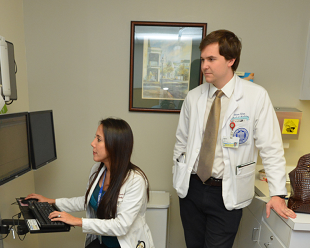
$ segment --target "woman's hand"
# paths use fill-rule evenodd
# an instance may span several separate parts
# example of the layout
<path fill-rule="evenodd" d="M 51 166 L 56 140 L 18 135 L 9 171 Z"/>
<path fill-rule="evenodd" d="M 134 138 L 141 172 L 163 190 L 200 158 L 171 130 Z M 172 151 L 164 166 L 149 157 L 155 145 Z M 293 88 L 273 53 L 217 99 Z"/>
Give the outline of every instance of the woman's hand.
<path fill-rule="evenodd" d="M 51 199 L 44 197 L 44 196 L 33 193 L 29 195 L 24 199 L 26 200 L 31 198 L 38 199 L 38 202 L 48 202 L 49 204 L 53 204 L 55 203 L 55 199 Z"/>
<path fill-rule="evenodd" d="M 61 221 L 67 224 L 74 226 L 78 226 L 82 227 L 82 219 L 80 218 L 75 217 L 65 212 L 55 211 L 51 213 L 50 214 L 48 218 L 52 220 L 50 221 Z"/>

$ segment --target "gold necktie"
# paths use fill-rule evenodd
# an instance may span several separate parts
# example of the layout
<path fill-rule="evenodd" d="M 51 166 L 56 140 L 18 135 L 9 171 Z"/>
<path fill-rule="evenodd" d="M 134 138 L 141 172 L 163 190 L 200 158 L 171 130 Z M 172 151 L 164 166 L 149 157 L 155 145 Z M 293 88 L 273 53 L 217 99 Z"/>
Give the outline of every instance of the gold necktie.
<path fill-rule="evenodd" d="M 211 176 L 212 169 L 215 155 L 215 151 L 218 133 L 220 116 L 221 104 L 221 97 L 224 93 L 220 90 L 216 90 L 216 96 L 212 104 L 206 125 L 203 140 L 199 157 L 198 167 L 197 174 L 203 182 L 209 179 Z"/>

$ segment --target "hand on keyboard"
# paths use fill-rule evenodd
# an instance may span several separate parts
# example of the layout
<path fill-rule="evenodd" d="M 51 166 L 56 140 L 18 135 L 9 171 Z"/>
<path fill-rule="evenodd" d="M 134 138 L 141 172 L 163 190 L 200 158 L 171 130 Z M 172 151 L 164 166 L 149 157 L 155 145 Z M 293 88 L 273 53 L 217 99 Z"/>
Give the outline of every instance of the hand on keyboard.
<path fill-rule="evenodd" d="M 38 194 L 32 193 L 33 194 L 29 194 L 25 199 L 26 200 L 31 198 L 32 199 L 37 199 L 39 203 L 40 202 L 48 202 L 50 204 L 55 204 L 55 199 L 53 199 L 47 198 L 43 196 Z"/>
<path fill-rule="evenodd" d="M 64 228 L 65 226 L 66 225 L 62 222 L 58 221 L 51 221 L 49 218 L 49 214 L 55 211 L 56 209 L 48 203 L 46 202 L 29 201 L 28 203 L 28 207 L 31 211 L 33 215 L 37 220 L 41 228 L 57 228 L 55 227 Z"/>
<path fill-rule="evenodd" d="M 75 226 L 82 226 L 82 219 L 80 218 L 75 217 L 65 212 L 55 211 L 51 213 L 50 212 L 49 218 L 52 221 L 59 222 L 63 222 L 70 225 Z"/>

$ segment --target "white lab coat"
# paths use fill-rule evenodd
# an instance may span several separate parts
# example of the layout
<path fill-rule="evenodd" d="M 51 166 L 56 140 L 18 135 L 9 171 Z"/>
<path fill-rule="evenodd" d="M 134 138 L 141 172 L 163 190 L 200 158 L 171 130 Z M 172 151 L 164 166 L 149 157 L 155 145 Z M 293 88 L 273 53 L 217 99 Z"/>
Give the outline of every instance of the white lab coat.
<path fill-rule="evenodd" d="M 266 90 L 260 86 L 240 78 L 235 74 L 236 82 L 234 91 L 229 103 L 228 109 L 222 121 L 221 138 L 230 137 L 231 130 L 230 123 L 234 120 L 236 121 L 245 120 L 241 122 L 235 122 L 234 136 L 236 132 L 242 132 L 242 140 L 238 148 L 222 148 L 223 156 L 223 160 L 225 165 L 222 186 L 222 194 L 225 206 L 229 210 L 243 208 L 251 203 L 254 193 L 255 169 L 259 150 L 268 180 L 270 195 L 287 195 L 286 186 L 285 161 L 280 129 L 277 117 Z M 178 127 L 176 133 L 176 142 L 174 150 L 173 185 L 176 190 L 179 197 L 184 198 L 187 194 L 189 186 L 190 175 L 201 148 L 205 110 L 208 96 L 209 84 L 205 83 L 188 92 L 181 110 Z M 182 153 L 186 153 L 185 162 L 176 162 Z M 237 169 L 236 166 L 252 162 L 256 162 L 248 166 Z"/>
<path fill-rule="evenodd" d="M 97 219 L 93 208 L 87 204 L 86 217 L 82 219 L 82 232 L 87 233 L 86 240 L 86 246 L 96 238 L 96 235 L 117 236 L 121 248 L 128 247 L 136 248 L 138 241 L 144 241 L 146 247 L 154 247 L 151 233 L 145 219 L 145 214 L 147 206 L 147 185 L 145 180 L 139 173 L 131 171 L 129 176 L 125 183 L 121 187 L 118 199 L 117 208 L 117 214 L 115 219 Z M 56 205 L 59 207 L 61 211 L 70 212 L 82 211 L 85 210 L 85 196 L 80 197 L 56 199 Z M 88 197 L 87 202 L 88 204 L 95 187 L 105 169 L 105 165 L 101 170 L 90 191 Z M 91 170 L 90 176 L 99 168 L 100 163 L 96 163 Z M 89 187 L 89 182 L 87 188 Z"/>

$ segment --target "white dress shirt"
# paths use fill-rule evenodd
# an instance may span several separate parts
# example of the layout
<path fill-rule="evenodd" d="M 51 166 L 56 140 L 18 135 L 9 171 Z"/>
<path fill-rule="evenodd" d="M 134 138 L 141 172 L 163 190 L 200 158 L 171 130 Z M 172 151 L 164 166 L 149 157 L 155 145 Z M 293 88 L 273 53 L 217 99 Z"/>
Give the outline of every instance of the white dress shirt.
<path fill-rule="evenodd" d="M 233 78 L 221 89 L 223 91 L 224 95 L 222 95 L 221 100 L 221 106 L 220 119 L 218 133 L 217 141 L 216 145 L 214 162 L 213 165 L 212 174 L 211 176 L 218 179 L 222 179 L 223 177 L 224 166 L 221 139 L 220 135 L 223 121 L 225 114 L 225 113 L 228 108 L 229 102 L 234 90 L 235 84 L 235 77 L 231 77 Z M 202 136 L 202 140 L 203 139 L 207 121 L 210 111 L 213 102 L 215 98 L 215 93 L 218 89 L 212 84 L 210 83 L 209 85 L 207 102 L 205 114 L 204 119 L 204 128 Z M 198 156 L 193 168 L 193 173 L 197 172 L 197 171 L 199 156 Z"/>

